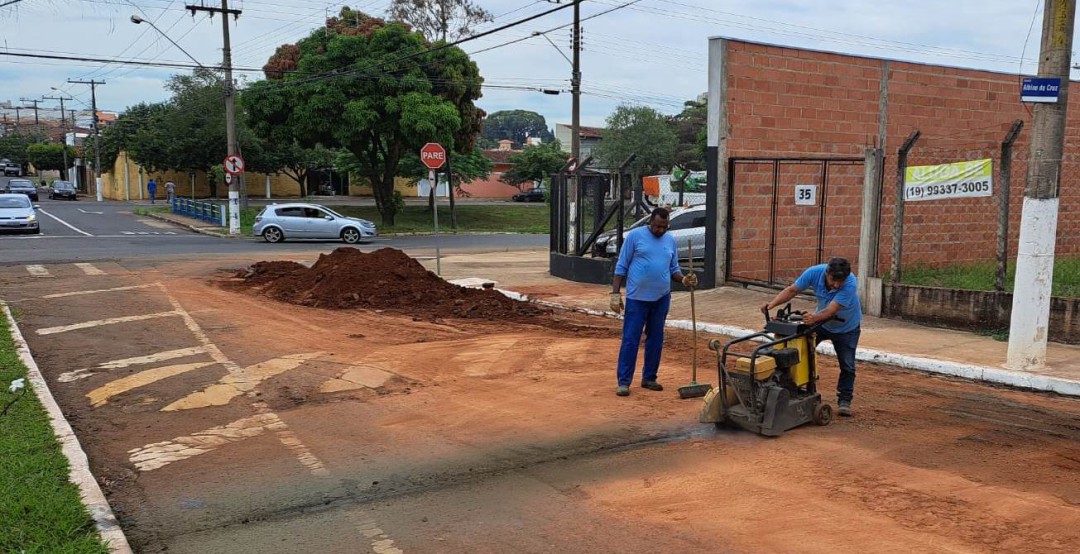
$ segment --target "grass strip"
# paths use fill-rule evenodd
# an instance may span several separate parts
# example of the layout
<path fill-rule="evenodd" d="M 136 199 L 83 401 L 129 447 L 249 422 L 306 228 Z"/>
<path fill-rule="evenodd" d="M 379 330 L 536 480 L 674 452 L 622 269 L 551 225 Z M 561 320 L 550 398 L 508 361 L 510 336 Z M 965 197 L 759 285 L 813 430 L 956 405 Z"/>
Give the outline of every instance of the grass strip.
<path fill-rule="evenodd" d="M 25 390 L 15 393 L 8 391 L 11 381 L 27 377 L 27 369 L 19 358 L 6 317 L 0 315 L 0 409 L 11 404 L 6 413 L 0 417 L 0 552 L 27 553 L 105 553 L 109 551 L 100 538 L 93 520 L 81 501 L 79 488 L 69 480 L 69 465 L 52 430 L 47 413 L 27 382 Z"/>

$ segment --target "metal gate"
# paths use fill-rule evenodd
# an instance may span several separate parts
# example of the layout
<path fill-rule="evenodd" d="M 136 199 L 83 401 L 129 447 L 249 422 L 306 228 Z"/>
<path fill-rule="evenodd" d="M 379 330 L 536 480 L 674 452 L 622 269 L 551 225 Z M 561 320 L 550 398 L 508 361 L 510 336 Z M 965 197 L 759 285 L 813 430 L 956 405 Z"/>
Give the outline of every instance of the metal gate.
<path fill-rule="evenodd" d="M 824 262 L 834 256 L 842 256 L 857 264 L 861 219 L 864 160 L 860 158 L 729 158 L 729 227 L 727 250 L 727 279 L 739 283 L 772 286 L 787 286 L 807 267 Z"/>

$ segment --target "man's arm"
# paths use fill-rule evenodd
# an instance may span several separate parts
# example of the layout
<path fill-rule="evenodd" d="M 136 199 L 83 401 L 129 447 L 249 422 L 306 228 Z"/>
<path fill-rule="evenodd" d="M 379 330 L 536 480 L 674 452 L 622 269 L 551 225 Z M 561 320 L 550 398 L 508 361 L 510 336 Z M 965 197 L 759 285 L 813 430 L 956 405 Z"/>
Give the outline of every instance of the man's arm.
<path fill-rule="evenodd" d="M 760 310 L 764 313 L 767 313 L 775 307 L 785 304 L 797 296 L 800 291 L 793 283 L 778 293 L 773 299 L 762 306 Z"/>
<path fill-rule="evenodd" d="M 816 323 L 828 320 L 837 314 L 843 307 L 843 306 L 833 299 L 824 310 L 804 316 L 803 321 L 808 325 L 812 325 Z"/>
<path fill-rule="evenodd" d="M 619 294 L 623 283 L 624 277 L 623 275 L 613 275 L 613 283 L 612 294 Z"/>

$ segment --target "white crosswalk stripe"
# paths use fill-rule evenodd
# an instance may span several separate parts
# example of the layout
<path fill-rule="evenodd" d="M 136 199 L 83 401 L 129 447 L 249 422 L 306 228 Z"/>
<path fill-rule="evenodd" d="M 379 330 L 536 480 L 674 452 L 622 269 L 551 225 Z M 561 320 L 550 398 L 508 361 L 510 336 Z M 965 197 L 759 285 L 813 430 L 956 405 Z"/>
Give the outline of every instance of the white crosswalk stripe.
<path fill-rule="evenodd" d="M 87 275 L 93 276 L 102 275 L 106 275 L 106 273 L 89 263 L 75 263 L 74 265 L 79 268 Z"/>
<path fill-rule="evenodd" d="M 51 275 L 45 267 L 41 265 L 27 265 L 26 268 L 30 275 L 34 277 L 51 277 Z"/>

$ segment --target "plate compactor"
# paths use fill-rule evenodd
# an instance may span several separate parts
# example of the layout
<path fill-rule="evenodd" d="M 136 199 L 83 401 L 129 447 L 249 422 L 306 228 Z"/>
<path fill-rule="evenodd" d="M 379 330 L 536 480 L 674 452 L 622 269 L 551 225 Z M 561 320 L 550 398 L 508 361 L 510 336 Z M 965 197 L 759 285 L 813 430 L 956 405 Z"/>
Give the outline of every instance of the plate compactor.
<path fill-rule="evenodd" d="M 802 322 L 804 312 L 793 312 L 789 304 L 772 319 L 767 312 L 765 330 L 722 343 L 717 339 L 710 341 L 709 348 L 717 354 L 719 386 L 712 388 L 705 397 L 700 416 L 701 423 L 714 423 L 718 426 L 732 425 L 766 436 L 778 436 L 790 429 L 812 421 L 820 426 L 830 424 L 833 414 L 832 406 L 822 400 L 817 388 L 816 330 L 825 322 L 808 325 Z M 765 341 L 748 354 L 729 351 L 732 347 L 756 339 Z"/>

